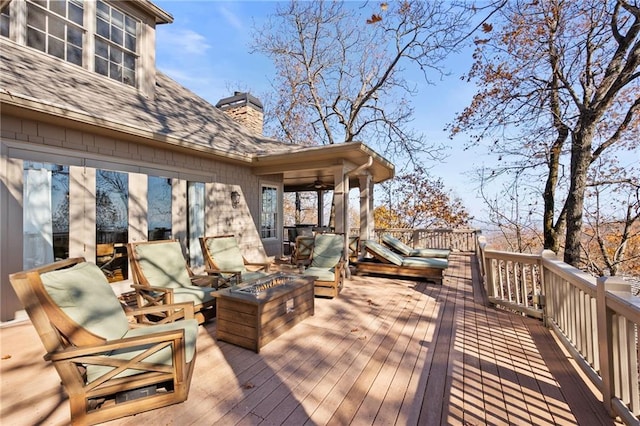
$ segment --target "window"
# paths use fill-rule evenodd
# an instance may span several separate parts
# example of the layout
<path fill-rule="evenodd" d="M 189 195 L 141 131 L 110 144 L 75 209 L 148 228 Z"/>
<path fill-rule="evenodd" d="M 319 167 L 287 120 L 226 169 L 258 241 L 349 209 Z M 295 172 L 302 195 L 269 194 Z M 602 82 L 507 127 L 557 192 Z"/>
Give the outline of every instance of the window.
<path fill-rule="evenodd" d="M 10 32 L 9 28 L 10 24 L 10 11 L 9 13 L 10 8 L 7 6 L 0 14 L 0 35 L 5 37 L 9 37 L 10 36 Z"/>
<path fill-rule="evenodd" d="M 154 176 L 148 176 L 148 204 L 148 241 L 171 239 L 172 227 L 172 187 L 170 178 L 166 178 Z"/>
<path fill-rule="evenodd" d="M 68 167 L 53 164 L 25 161 L 24 166 L 23 191 L 23 268 L 28 269 L 62 259 L 68 258 L 69 252 L 69 178 Z"/>
<path fill-rule="evenodd" d="M 268 186 L 262 186 L 261 203 L 261 215 L 260 230 L 261 238 L 277 238 L 278 208 L 278 203 L 277 198 L 278 192 L 276 187 Z"/>
<path fill-rule="evenodd" d="M 135 87 L 136 77 L 135 70 L 136 66 L 137 24 L 136 20 L 102 1 L 98 1 L 96 7 L 95 68 L 96 72 Z"/>
<path fill-rule="evenodd" d="M 128 174 L 120 172 L 101 170 L 97 170 L 96 177 L 96 263 L 102 270 L 108 278 L 110 282 L 122 280 L 128 277 L 126 244 L 128 240 L 128 201 L 129 197 Z"/>
<path fill-rule="evenodd" d="M 204 264 L 204 260 L 199 240 L 200 237 L 204 236 L 205 218 L 205 184 L 201 182 L 187 182 L 188 225 L 188 240 L 189 261 L 191 267 L 196 267 Z"/>
<path fill-rule="evenodd" d="M 81 0 L 36 0 L 27 2 L 27 45 L 72 63 L 82 66 L 82 51 L 84 30 L 83 25 L 83 5 Z"/>

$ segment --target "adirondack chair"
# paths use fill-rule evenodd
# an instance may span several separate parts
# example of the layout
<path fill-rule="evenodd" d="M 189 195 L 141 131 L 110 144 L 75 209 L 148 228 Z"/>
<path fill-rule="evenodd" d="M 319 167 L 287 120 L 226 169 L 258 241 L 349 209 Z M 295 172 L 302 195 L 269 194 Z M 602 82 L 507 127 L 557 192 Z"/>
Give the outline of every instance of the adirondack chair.
<path fill-rule="evenodd" d="M 96 424 L 181 402 L 187 399 L 196 356 L 195 352 L 198 329 L 191 303 L 150 307 L 138 312 L 125 313 L 119 301 L 99 267 L 80 258 L 71 258 L 30 270 L 10 274 L 9 279 L 46 349 L 45 360 L 52 362 L 69 397 L 71 424 Z M 155 313 L 162 310 L 166 314 L 161 323 L 151 325 L 130 322 L 126 315 Z"/>
<path fill-rule="evenodd" d="M 344 236 L 339 234 L 319 234 L 314 237 L 314 242 L 309 267 L 304 270 L 303 275 L 316 277 L 314 285 L 314 292 L 315 296 L 337 297 L 343 287 L 345 261 L 344 256 Z"/>
<path fill-rule="evenodd" d="M 157 241 L 137 242 L 128 244 L 128 252 L 134 283 L 131 287 L 135 289 L 137 303 L 139 307 L 188 302 L 193 302 L 198 322 L 203 323 L 215 316 L 215 299 L 211 294 L 218 289 L 218 280 L 216 276 L 200 275 L 194 275 L 184 259 L 180 245 L 177 240 L 161 240 Z"/>
<path fill-rule="evenodd" d="M 269 262 L 260 263 L 250 262 L 243 256 L 237 241 L 234 235 L 222 235 L 218 236 L 201 237 L 200 242 L 208 273 L 218 273 L 224 280 L 228 280 L 231 285 L 263 277 L 267 275 L 271 265 Z"/>

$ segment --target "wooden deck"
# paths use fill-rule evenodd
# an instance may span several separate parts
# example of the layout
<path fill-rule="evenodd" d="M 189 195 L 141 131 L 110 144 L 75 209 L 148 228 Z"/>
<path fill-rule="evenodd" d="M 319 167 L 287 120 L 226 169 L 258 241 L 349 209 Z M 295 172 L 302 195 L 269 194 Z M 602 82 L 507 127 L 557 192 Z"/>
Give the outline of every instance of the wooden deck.
<path fill-rule="evenodd" d="M 111 422 L 126 425 L 233 425 L 275 424 L 434 425 L 601 425 L 612 424 L 597 396 L 586 386 L 548 332 L 538 321 L 486 307 L 479 284 L 477 271 L 468 255 L 453 255 L 442 286 L 423 282 L 356 276 L 346 282 L 340 297 L 335 299 L 316 299 L 315 316 L 307 319 L 261 349 L 260 354 L 215 340 L 215 320 L 201 328 L 198 344 L 198 355 L 189 399 L 184 403 Z M 69 407 L 55 371 L 42 359 L 43 349 L 30 322 L 0 329 L 1 371 L 0 423 L 7 425 L 66 424 L 69 418 Z"/>

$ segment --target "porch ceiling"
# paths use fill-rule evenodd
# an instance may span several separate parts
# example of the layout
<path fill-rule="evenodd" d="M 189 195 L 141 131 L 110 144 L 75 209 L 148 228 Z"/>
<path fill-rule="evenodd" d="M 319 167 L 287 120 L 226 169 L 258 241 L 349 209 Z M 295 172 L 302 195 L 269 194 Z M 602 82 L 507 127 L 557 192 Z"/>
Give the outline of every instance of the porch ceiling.
<path fill-rule="evenodd" d="M 393 178 L 395 171 L 394 165 L 361 142 L 352 142 L 333 145 L 316 147 L 297 147 L 285 154 L 274 154 L 255 157 L 253 161 L 253 172 L 257 175 L 263 176 L 272 175 L 282 175 L 285 191 L 313 191 L 321 189 L 334 189 L 334 171 L 342 169 L 344 173 L 349 174 L 350 188 L 359 187 L 358 175 L 361 170 L 356 170 L 363 167 L 371 174 L 373 183 L 380 183 Z M 320 182 L 323 186 L 315 185 Z"/>

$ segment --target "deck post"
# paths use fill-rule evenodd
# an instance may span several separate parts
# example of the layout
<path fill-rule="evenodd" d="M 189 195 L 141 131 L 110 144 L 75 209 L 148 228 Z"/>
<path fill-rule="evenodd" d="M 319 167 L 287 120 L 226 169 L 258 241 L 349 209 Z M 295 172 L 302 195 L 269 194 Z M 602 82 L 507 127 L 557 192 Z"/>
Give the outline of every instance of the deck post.
<path fill-rule="evenodd" d="M 630 295 L 630 285 L 615 277 L 599 277 L 597 280 L 597 306 L 598 328 L 598 341 L 600 364 L 600 375 L 602 379 L 602 386 L 601 390 L 603 398 L 603 403 L 608 414 L 612 417 L 616 417 L 612 402 L 616 395 L 616 388 L 620 386 L 617 382 L 616 378 L 620 372 L 616 371 L 620 368 L 619 364 L 614 361 L 614 354 L 620 354 L 620 343 L 618 326 L 618 322 L 614 317 L 613 311 L 607 307 L 607 291 L 612 291 L 624 293 Z"/>

